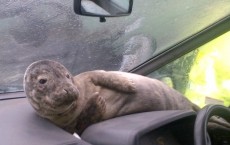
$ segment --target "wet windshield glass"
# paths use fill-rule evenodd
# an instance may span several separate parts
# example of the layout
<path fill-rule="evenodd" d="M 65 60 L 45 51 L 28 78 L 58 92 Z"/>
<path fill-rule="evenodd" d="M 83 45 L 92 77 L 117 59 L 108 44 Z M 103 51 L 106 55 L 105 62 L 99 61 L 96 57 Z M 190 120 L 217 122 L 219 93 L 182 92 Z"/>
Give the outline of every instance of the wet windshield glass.
<path fill-rule="evenodd" d="M 8 0 L 0 0 L 0 67 L 0 93 L 18 91 L 23 89 L 22 82 L 24 73 L 27 66 L 33 62 L 42 59 L 50 59 L 58 61 L 65 65 L 74 75 L 82 72 L 96 69 L 113 70 L 128 71 L 131 69 L 172 46 L 203 29 L 230 14 L 230 1 L 226 0 L 213 1 L 207 0 L 201 0 L 196 2 L 189 0 L 170 1 L 154 0 L 134 0 L 134 5 L 132 14 L 126 17 L 112 18 L 108 18 L 106 23 L 100 23 L 98 18 L 86 17 L 76 15 L 73 11 L 73 1 L 53 0 L 39 1 L 41 0 L 18 0 L 14 1 Z"/>

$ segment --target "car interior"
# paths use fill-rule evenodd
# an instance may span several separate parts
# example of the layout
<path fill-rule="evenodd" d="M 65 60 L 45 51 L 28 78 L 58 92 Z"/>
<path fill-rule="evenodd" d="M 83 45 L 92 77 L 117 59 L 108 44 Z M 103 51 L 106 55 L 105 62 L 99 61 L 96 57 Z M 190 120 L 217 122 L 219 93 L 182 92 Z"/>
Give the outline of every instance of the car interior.
<path fill-rule="evenodd" d="M 81 136 L 77 137 L 56 126 L 48 120 L 38 116 L 29 103 L 23 90 L 21 82 L 25 69 L 29 62 L 20 67 L 20 71 L 19 79 L 15 81 L 0 88 L 0 144 L 5 145 L 230 145 L 230 131 L 225 129 L 218 129 L 208 130 L 207 128 L 209 119 L 213 116 L 217 116 L 227 122 L 230 122 L 230 109 L 228 105 L 228 101 L 222 101 L 224 105 L 214 103 L 206 105 L 197 113 L 193 111 L 179 110 L 167 110 L 138 113 L 114 118 L 94 124 L 84 130 Z M 221 16 L 213 22 L 199 31 L 186 37 L 181 41 L 177 42 L 158 51 L 152 56 L 140 61 L 134 65 L 130 62 L 123 65 L 124 70 L 119 70 L 151 77 L 158 78 L 163 81 L 168 78 L 171 79 L 166 80 L 166 84 L 171 83 L 172 79 L 162 72 L 164 66 L 168 69 L 167 65 L 178 60 L 189 60 L 188 56 L 192 56 L 196 49 L 220 36 L 230 32 L 230 9 L 227 9 L 230 5 L 230 1 L 222 1 L 221 6 L 227 7 Z M 130 27 L 124 32 L 118 32 L 117 36 L 112 35 L 108 39 L 115 42 L 106 42 L 107 39 L 98 40 L 94 37 L 95 42 L 91 42 L 91 35 L 95 36 L 99 35 L 90 28 L 88 23 L 92 17 L 94 23 L 98 23 L 95 29 L 111 24 L 109 21 L 113 18 L 122 23 L 122 19 L 129 19 L 126 17 L 131 17 L 133 12 L 137 6 L 135 2 L 144 3 L 137 0 L 74 0 L 72 4 L 72 9 L 67 9 L 58 5 L 54 5 L 55 9 L 66 11 L 66 17 L 72 17 L 73 13 L 87 19 L 77 25 L 86 25 L 90 32 L 85 32 L 79 28 L 80 33 L 88 33 L 86 43 L 90 43 L 86 46 L 98 47 L 97 43 L 105 43 L 105 48 L 112 43 L 115 46 L 119 46 L 121 41 L 118 37 L 123 37 L 123 34 L 133 31 L 126 35 L 137 34 L 132 30 L 137 28 L 141 19 L 135 20 L 135 24 Z M 18 38 L 18 33 L 24 32 L 24 27 L 20 31 L 8 30 L 6 32 L 12 34 L 10 39 L 16 39 L 19 46 L 27 48 L 30 45 L 38 49 L 40 44 L 35 41 L 27 42 L 27 38 L 22 37 Z M 18 13 L 22 13 L 23 16 L 30 17 L 26 14 L 31 12 L 27 5 L 33 4 L 33 7 L 41 3 L 39 2 L 34 4 L 32 0 L 24 5 L 20 5 L 20 12 L 18 9 L 13 12 Z M 117 65 L 103 64 L 103 61 L 95 62 L 91 64 L 85 60 L 86 67 L 88 65 L 89 69 L 95 69 L 95 63 L 99 66 L 105 65 L 101 69 L 115 69 Z M 149 41 L 142 37 L 134 37 L 131 40 L 124 38 L 128 48 L 137 45 L 141 48 L 140 44 L 130 44 L 128 43 L 140 39 L 144 41 L 147 46 Z M 76 52 L 82 53 L 81 59 L 88 56 L 86 54 L 92 53 L 81 44 L 75 44 L 83 49 Z M 2 9 L 2 14 L 0 14 L 0 18 L 8 22 L 7 17 L 20 17 L 16 14 L 10 12 L 7 16 Z M 132 53 L 128 50 L 121 53 L 129 53 L 123 59 L 122 65 L 126 60 L 134 63 L 137 59 L 130 59 Z M 79 67 L 79 72 L 73 69 L 76 67 L 67 61 L 65 64 L 75 73 L 79 73 L 85 71 L 83 67 Z M 37 51 L 52 58 L 54 56 L 48 51 L 44 52 L 32 48 L 30 53 Z M 4 71 L 8 71 L 2 64 L 10 61 L 3 56 L 0 65 Z M 71 41 L 83 41 L 87 37 L 83 36 L 82 38 L 72 39 Z M 184 88 L 179 86 L 175 86 L 181 93 L 185 92 Z M 16 8 L 11 4 L 7 4 L 6 10 Z M 44 59 L 43 57 L 36 58 L 31 54 L 31 60 Z M 35 32 L 38 27 L 31 27 L 30 31 Z M 106 61 L 111 62 L 119 58 L 106 59 Z M 76 36 L 69 29 L 68 33 L 73 37 Z M 41 37 L 36 35 L 36 40 L 43 41 Z M 103 31 L 102 37 L 111 32 Z M 21 51 L 15 50 L 13 55 L 17 55 Z M 64 53 L 65 57 L 71 57 L 70 53 Z M 155 40 L 152 39 L 151 46 L 155 46 Z M 8 53 L 7 49 L 1 50 L 4 54 Z M 18 63 L 17 59 L 9 59 L 15 63 Z M 187 83 L 183 77 L 179 82 Z M 59 12 L 55 17 L 61 16 L 63 12 Z M 49 3 L 45 3 L 44 6 L 49 8 Z M 47 17 L 47 21 L 52 21 L 52 19 Z M 42 30 L 46 31 L 46 27 L 42 27 Z M 59 41 L 52 41 L 50 45 Z M 59 48 L 55 51 L 59 55 Z M 106 53 L 99 57 L 106 57 Z M 225 96 L 226 100 L 229 100 L 229 96 Z M 156 0 L 156 5 L 159 4 L 160 2 Z M 29 23 L 28 27 L 35 24 Z M 33 19 L 39 16 L 33 15 Z M 24 19 L 18 23 L 24 23 Z M 59 42 L 63 43 L 65 38 Z M 213 102 L 219 100 L 211 99 Z M 141 53 L 135 50 L 136 54 Z M 14 76 L 8 79 L 15 79 Z M 97 5 L 94 10 L 93 5 Z M 46 12 L 38 11 L 42 14 Z M 57 21 L 63 20 L 55 20 L 55 26 Z M 74 19 L 74 23 L 79 21 Z M 0 23 L 0 28 L 4 26 Z M 94 54 L 98 50 L 93 50 Z M 89 55 L 90 59 L 94 55 Z M 0 87 L 4 81 L 0 82 Z M 117 53 L 121 51 L 117 49 Z M 17 69 L 17 65 L 13 66 Z M 113 24 L 114 29 L 117 29 Z M 4 39 L 2 43 L 7 40 Z M 38 22 L 36 24 L 42 24 Z M 48 33 L 54 33 L 53 31 Z M 81 63 L 85 62 L 81 60 Z"/>

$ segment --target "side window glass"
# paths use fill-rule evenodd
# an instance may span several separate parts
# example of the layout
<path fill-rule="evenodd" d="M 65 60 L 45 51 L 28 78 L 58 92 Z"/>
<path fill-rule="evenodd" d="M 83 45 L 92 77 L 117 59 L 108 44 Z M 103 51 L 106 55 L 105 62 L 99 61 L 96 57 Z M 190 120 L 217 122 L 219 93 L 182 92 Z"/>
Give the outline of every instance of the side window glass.
<path fill-rule="evenodd" d="M 207 43 L 193 51 L 166 65 L 148 75 L 148 77 L 159 79 L 180 92 L 190 99 L 194 103 L 202 107 L 207 104 L 219 104 L 227 106 L 230 106 L 230 60 L 229 56 L 230 52 L 230 32 L 228 32 Z"/>

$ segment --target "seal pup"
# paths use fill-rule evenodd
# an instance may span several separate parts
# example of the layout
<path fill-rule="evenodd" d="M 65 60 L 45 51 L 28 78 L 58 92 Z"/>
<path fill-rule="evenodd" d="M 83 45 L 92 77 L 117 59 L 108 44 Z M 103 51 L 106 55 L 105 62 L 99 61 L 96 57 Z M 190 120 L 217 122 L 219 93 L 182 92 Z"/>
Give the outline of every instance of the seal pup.
<path fill-rule="evenodd" d="M 92 124 L 101 121 L 120 116 L 129 114 L 149 111 L 166 110 L 192 110 L 197 111 L 201 109 L 191 102 L 180 93 L 157 80 L 135 74 L 113 71 L 106 71 L 96 70 L 82 73 L 73 77 L 67 69 L 60 63 L 50 60 L 42 60 L 32 63 L 26 70 L 24 78 L 24 89 L 29 101 L 38 114 L 43 117 L 48 119 L 58 126 L 71 133 L 77 132 L 76 133 L 81 134 L 83 130 Z"/>

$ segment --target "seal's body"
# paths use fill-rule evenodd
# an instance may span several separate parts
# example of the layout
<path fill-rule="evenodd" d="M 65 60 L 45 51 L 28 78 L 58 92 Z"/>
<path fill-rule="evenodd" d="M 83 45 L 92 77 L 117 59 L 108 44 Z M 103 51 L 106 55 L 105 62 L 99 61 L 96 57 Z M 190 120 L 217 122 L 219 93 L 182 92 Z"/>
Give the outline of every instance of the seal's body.
<path fill-rule="evenodd" d="M 178 92 L 157 80 L 134 74 L 122 72 L 110 71 L 92 71 L 83 73 L 73 77 L 63 65 L 54 61 L 44 60 L 31 64 L 26 71 L 24 79 L 24 88 L 30 103 L 39 115 L 50 120 L 60 127 L 72 133 L 76 132 L 80 134 L 86 127 L 94 123 L 119 116 L 135 113 L 148 111 L 167 110 L 192 110 L 197 111 L 199 108 Z"/>
<path fill-rule="evenodd" d="M 191 110 L 195 107 L 190 101 L 179 93 L 158 80 L 152 79 L 142 76 L 134 74 L 122 72 L 108 71 L 109 72 L 101 71 L 90 71 L 78 75 L 74 77 L 74 84 L 78 89 L 80 93 L 79 100 L 84 99 L 81 104 L 87 103 L 87 101 L 96 91 L 105 103 L 106 109 L 105 113 L 103 115 L 103 119 L 108 119 L 113 117 L 120 116 L 133 113 L 149 111 L 162 110 Z"/>

